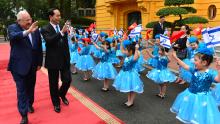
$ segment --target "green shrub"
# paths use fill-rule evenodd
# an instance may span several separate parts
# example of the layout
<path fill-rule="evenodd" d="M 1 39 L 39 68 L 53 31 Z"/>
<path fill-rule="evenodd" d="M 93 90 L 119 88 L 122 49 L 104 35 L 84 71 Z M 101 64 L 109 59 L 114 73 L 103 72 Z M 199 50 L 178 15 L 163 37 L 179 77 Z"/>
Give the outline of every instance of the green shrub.
<path fill-rule="evenodd" d="M 72 17 L 71 20 L 72 25 L 80 26 L 84 26 L 82 27 L 87 26 L 88 26 L 92 23 L 96 21 L 82 17 L 79 17 L 75 16 L 76 17 Z"/>

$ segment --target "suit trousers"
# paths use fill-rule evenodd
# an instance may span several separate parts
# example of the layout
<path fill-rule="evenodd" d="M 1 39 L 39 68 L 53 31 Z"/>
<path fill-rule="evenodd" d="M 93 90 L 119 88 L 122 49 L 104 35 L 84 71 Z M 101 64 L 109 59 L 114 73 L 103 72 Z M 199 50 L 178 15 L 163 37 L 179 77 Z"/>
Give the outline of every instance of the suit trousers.
<path fill-rule="evenodd" d="M 17 104 L 19 112 L 21 115 L 22 116 L 27 116 L 28 108 L 28 107 L 33 105 L 34 101 L 34 95 L 36 80 L 36 69 L 31 68 L 27 75 L 21 75 L 15 72 L 11 71 L 11 73 L 16 84 L 17 94 L 17 98 L 18 102 Z"/>
<path fill-rule="evenodd" d="M 71 75 L 70 68 L 65 68 L 67 69 L 48 69 L 49 82 L 50 92 L 51 99 L 54 106 L 60 105 L 60 98 L 58 97 L 64 98 L 70 86 L 71 80 Z M 62 85 L 60 87 L 59 89 L 59 83 L 58 85 L 59 79 L 59 74 L 61 77 Z"/>

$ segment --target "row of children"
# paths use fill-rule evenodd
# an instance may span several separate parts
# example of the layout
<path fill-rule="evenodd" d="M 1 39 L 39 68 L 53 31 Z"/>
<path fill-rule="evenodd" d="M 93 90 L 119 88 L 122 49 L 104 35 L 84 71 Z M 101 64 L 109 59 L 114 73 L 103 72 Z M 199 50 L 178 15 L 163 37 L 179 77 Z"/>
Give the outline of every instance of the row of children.
<path fill-rule="evenodd" d="M 130 38 L 129 40 L 125 40 L 120 36 L 108 37 L 106 33 L 101 32 L 99 35 L 91 34 L 97 36 L 90 39 L 91 38 L 86 38 L 81 34 L 75 34 L 70 36 L 71 42 L 71 63 L 73 67 L 73 73 L 76 74 L 77 70 L 84 71 L 84 81 L 89 80 L 89 71 L 92 71 L 92 77 L 104 81 L 104 85 L 102 91 L 109 92 L 109 80 L 114 80 L 113 85 L 118 91 L 128 93 L 128 100 L 124 103 L 128 107 L 134 106 L 135 93 L 143 93 L 143 83 L 140 78 L 139 72 L 144 70 L 143 64 L 145 63 L 142 53 L 141 39 L 140 37 Z M 179 120 L 185 123 L 214 124 L 220 123 L 220 114 L 217 105 L 217 100 L 219 97 L 220 89 L 218 85 L 211 91 L 213 82 L 220 82 L 220 73 L 209 68 L 209 67 L 213 60 L 213 50 L 209 49 L 202 42 L 200 43 L 197 38 L 192 36 L 188 38 L 189 45 L 187 59 L 182 60 L 177 57 L 175 49 L 172 53 L 173 59 L 180 65 L 180 77 L 189 83 L 189 87 L 184 91 L 178 95 L 173 105 L 170 110 L 176 113 Z M 170 60 L 167 49 L 161 46 L 160 45 L 160 36 L 156 35 L 156 43 L 152 43 L 153 53 L 149 52 L 150 45 L 146 45 L 147 53 L 151 58 L 146 61 L 147 64 L 153 67 L 153 69 L 147 73 L 146 77 L 152 80 L 159 85 L 159 94 L 156 95 L 162 99 L 165 97 L 167 85 L 176 81 L 177 77 L 169 70 L 168 65 Z M 113 64 L 121 65 L 122 67 L 118 74 Z M 98 58 L 99 60 L 98 64 L 95 63 L 94 58 Z M 216 65 L 220 65 L 219 60 Z"/>

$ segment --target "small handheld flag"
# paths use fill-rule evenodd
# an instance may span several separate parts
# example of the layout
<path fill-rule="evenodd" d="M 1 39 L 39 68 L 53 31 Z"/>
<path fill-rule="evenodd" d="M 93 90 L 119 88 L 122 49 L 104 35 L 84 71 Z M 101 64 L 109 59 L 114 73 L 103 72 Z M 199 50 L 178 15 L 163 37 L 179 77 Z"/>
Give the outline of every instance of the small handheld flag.
<path fill-rule="evenodd" d="M 170 39 L 171 42 L 175 42 L 177 40 L 184 34 L 186 33 L 183 31 L 176 31 L 174 32 L 173 33 Z"/>
<path fill-rule="evenodd" d="M 137 23 L 135 22 L 130 26 L 129 25 L 128 30 L 133 30 L 136 26 L 137 28 Z"/>
<path fill-rule="evenodd" d="M 132 38 L 138 36 L 139 37 L 142 30 L 142 25 L 140 24 L 137 26 L 130 32 L 129 37 Z"/>
<path fill-rule="evenodd" d="M 170 49 L 171 47 L 170 38 L 161 34 L 160 37 L 160 45 L 166 48 Z"/>

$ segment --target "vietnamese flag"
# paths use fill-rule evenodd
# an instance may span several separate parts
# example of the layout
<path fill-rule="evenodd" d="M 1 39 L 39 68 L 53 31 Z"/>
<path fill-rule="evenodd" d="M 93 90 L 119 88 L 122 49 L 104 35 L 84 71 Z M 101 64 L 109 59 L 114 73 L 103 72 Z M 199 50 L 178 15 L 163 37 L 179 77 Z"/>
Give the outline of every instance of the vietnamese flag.
<path fill-rule="evenodd" d="M 133 30 L 136 26 L 137 28 L 137 23 L 135 22 L 130 26 L 129 25 L 128 30 Z"/>
<path fill-rule="evenodd" d="M 201 23 L 198 27 L 193 30 L 194 35 L 198 36 L 199 35 L 201 34 L 203 26 L 202 25 Z"/>
<path fill-rule="evenodd" d="M 183 35 L 186 33 L 183 31 L 174 31 L 172 34 L 172 36 L 170 38 L 171 43 L 175 42 L 177 40 Z"/>
<path fill-rule="evenodd" d="M 149 35 L 152 31 L 152 29 L 148 29 L 146 32 L 146 40 L 149 40 Z"/>
<path fill-rule="evenodd" d="M 79 53 L 81 50 L 81 48 L 79 46 L 77 50 L 78 50 Z"/>
<path fill-rule="evenodd" d="M 96 25 L 93 23 L 89 24 L 91 25 L 86 29 L 89 33 L 90 32 L 94 29 Z"/>
<path fill-rule="evenodd" d="M 86 42 L 90 43 L 91 41 L 91 39 L 89 38 L 82 38 L 83 41 Z"/>
<path fill-rule="evenodd" d="M 113 31 L 114 30 L 109 30 L 108 35 L 110 37 L 114 34 Z"/>
<path fill-rule="evenodd" d="M 124 41 L 125 40 L 128 39 L 127 33 L 124 33 L 123 36 Z"/>

